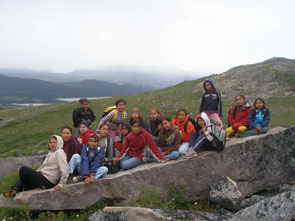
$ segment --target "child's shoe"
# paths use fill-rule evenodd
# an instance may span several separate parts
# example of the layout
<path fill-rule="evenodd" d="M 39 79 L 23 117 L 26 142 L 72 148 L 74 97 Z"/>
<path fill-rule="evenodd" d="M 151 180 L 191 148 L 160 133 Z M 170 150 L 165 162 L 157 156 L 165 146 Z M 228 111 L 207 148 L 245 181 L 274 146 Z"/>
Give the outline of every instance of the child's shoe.
<path fill-rule="evenodd" d="M 17 190 L 13 189 L 11 190 L 9 190 L 2 193 L 2 195 L 6 198 L 13 197 L 17 194 Z"/>
<path fill-rule="evenodd" d="M 194 150 L 190 148 L 189 150 L 184 157 L 185 158 L 192 158 L 197 156 L 197 154 Z"/>
<path fill-rule="evenodd" d="M 83 181 L 83 180 L 82 176 L 74 176 L 72 180 L 74 182 L 72 183 L 77 183 Z"/>

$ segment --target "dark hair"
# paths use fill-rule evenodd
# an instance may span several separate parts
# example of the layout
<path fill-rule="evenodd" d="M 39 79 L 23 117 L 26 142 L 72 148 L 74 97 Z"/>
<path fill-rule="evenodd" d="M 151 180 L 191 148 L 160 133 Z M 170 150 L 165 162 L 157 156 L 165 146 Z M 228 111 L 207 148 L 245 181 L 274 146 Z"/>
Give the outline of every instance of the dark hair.
<path fill-rule="evenodd" d="M 121 125 L 121 130 L 123 128 L 127 128 L 128 132 L 131 132 L 131 129 L 129 124 L 124 123 L 124 124 Z"/>
<path fill-rule="evenodd" d="M 89 137 L 89 141 L 91 139 L 95 139 L 95 141 L 99 142 L 99 138 L 97 134 L 93 133 L 95 134 L 91 134 Z"/>
<path fill-rule="evenodd" d="M 50 142 L 51 139 L 55 139 L 57 142 L 57 137 L 53 135 L 54 136 L 50 136 L 49 141 Z M 50 150 L 49 145 L 49 142 L 48 144 L 48 150 Z"/>
<path fill-rule="evenodd" d="M 123 99 L 118 99 L 115 103 L 116 106 L 120 105 L 118 104 L 122 102 L 126 105 L 127 104 L 125 100 Z"/>
<path fill-rule="evenodd" d="M 177 112 L 177 116 L 178 116 L 180 112 L 184 112 L 187 116 L 188 115 L 187 111 L 183 108 L 179 109 Z"/>
<path fill-rule="evenodd" d="M 160 110 L 153 108 L 155 109 L 150 110 L 153 111 L 154 110 L 155 111 L 159 114 L 161 118 L 165 116 L 159 111 Z"/>
<path fill-rule="evenodd" d="M 256 107 L 256 103 L 259 99 L 263 104 L 265 106 L 262 106 L 266 108 L 265 101 L 261 98 L 259 97 L 255 99 L 254 104 L 255 109 Z"/>
<path fill-rule="evenodd" d="M 84 120 L 83 119 L 79 125 L 79 127 L 83 124 L 84 125 L 88 128 L 90 128 L 90 126 L 88 122 Z"/>
<path fill-rule="evenodd" d="M 61 131 L 65 130 L 63 129 L 68 129 L 71 133 L 72 135 L 72 128 L 69 126 L 66 126 L 62 127 Z"/>
<path fill-rule="evenodd" d="M 88 99 L 84 98 L 80 98 L 82 99 L 79 99 L 79 103 L 82 104 L 85 102 L 86 102 L 90 103 Z"/>
<path fill-rule="evenodd" d="M 160 122 L 161 122 L 162 125 L 163 121 L 165 121 L 165 120 L 169 122 L 171 122 L 171 119 L 168 117 L 162 117 Z"/>
<path fill-rule="evenodd" d="M 246 101 L 246 99 L 244 95 L 237 95 L 235 98 L 236 101 L 237 97 L 239 97 L 244 98 L 242 99 Z"/>
<path fill-rule="evenodd" d="M 135 119 L 135 120 L 131 122 L 131 126 L 132 126 L 137 123 L 138 125 L 139 123 L 140 128 L 142 126 L 140 121 L 137 119 Z"/>
<path fill-rule="evenodd" d="M 99 126 L 99 130 L 104 126 L 108 126 L 109 130 L 110 128 L 109 124 L 105 123 L 104 123 Z"/>

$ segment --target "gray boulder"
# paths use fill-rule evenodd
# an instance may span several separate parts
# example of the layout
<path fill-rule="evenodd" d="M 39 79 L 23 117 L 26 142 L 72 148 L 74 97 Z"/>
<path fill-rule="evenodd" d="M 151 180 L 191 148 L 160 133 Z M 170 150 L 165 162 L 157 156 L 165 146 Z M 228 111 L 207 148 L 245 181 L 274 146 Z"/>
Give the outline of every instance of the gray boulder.
<path fill-rule="evenodd" d="M 252 197 L 245 199 L 241 202 L 240 207 L 241 208 L 245 208 L 253 205 L 265 199 L 266 199 L 266 197 L 257 195 L 253 195 Z"/>
<path fill-rule="evenodd" d="M 46 190 L 35 190 L 18 193 L 14 200 L 14 207 L 19 207 L 24 203 L 28 205 L 33 210 L 61 210 L 82 209 L 101 200 L 130 200 L 136 198 L 144 187 L 148 185 L 152 186 L 156 186 L 165 191 L 171 182 L 188 187 L 188 191 L 189 197 L 194 198 L 206 197 L 209 195 L 210 185 L 215 181 L 216 177 L 224 177 L 228 176 L 236 182 L 243 197 L 248 197 L 267 188 L 272 188 L 294 179 L 295 169 L 295 127 L 287 128 L 278 127 L 272 129 L 266 134 L 240 139 L 233 139 L 227 143 L 225 150 L 219 153 L 218 152 L 206 151 L 199 154 L 198 157 L 190 159 L 181 159 L 164 163 L 148 163 L 127 171 L 123 171 L 116 174 L 107 175 L 105 178 L 97 180 L 91 185 L 85 185 L 84 183 L 70 184 L 65 187 L 60 191 Z M 0 206 L 5 207 L 10 205 L 8 200 L 0 199 Z"/>
<path fill-rule="evenodd" d="M 295 191 L 290 191 L 275 196 L 271 198 L 265 199 L 253 205 L 242 210 L 235 214 L 231 221 L 246 221 L 250 220 L 253 221 L 257 220 L 262 221 L 288 221 L 295 220 Z"/>
<path fill-rule="evenodd" d="M 240 207 L 240 204 L 243 199 L 243 197 L 242 193 L 238 190 L 238 186 L 237 183 L 230 178 L 228 177 L 221 177 L 215 182 L 210 186 L 210 200 L 212 203 L 220 205 L 223 208 L 233 211 L 238 211 Z"/>
<path fill-rule="evenodd" d="M 218 215 L 204 212 L 192 211 L 176 210 L 158 209 L 154 209 L 135 207 L 105 207 L 104 209 L 97 212 L 90 216 L 88 220 L 91 221 L 110 221 L 114 220 L 121 221 L 157 221 L 180 220 L 184 220 L 190 221 L 195 220 L 218 221 L 224 220 L 228 218 L 228 217 Z"/>

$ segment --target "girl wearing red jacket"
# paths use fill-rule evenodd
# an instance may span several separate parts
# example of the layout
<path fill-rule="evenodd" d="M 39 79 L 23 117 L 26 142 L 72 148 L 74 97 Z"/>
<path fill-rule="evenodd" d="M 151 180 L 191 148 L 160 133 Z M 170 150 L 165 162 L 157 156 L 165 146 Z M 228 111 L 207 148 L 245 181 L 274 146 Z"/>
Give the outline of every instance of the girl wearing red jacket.
<path fill-rule="evenodd" d="M 146 153 L 145 148 L 147 146 L 150 152 L 151 152 L 155 159 L 156 159 L 160 162 L 164 162 L 169 161 L 164 159 L 163 158 L 155 143 L 149 133 L 141 127 L 140 123 L 137 119 L 132 123 L 131 127 L 132 126 L 131 130 L 132 130 L 125 139 L 125 143 L 123 149 L 115 160 L 120 160 L 120 165 L 122 169 L 126 170 L 139 166 L 139 165 L 144 163 L 144 158 Z"/>
<path fill-rule="evenodd" d="M 189 146 L 189 142 L 191 134 L 196 132 L 195 128 L 192 123 L 193 122 L 189 121 L 189 117 L 185 109 L 179 109 L 177 113 L 177 115 L 172 122 L 172 125 L 178 128 L 180 132 L 181 136 L 181 141 L 182 143 L 178 151 L 180 155 L 185 155 L 188 150 Z"/>
<path fill-rule="evenodd" d="M 80 144 L 88 145 L 88 142 L 90 135 L 94 133 L 94 131 L 90 129 L 90 127 L 88 123 L 86 121 L 82 120 L 82 122 L 81 122 L 79 127 L 80 131 L 80 136 L 79 134 L 78 140 Z"/>
<path fill-rule="evenodd" d="M 236 105 L 232 107 L 230 111 L 228 116 L 228 120 L 229 128 L 226 128 L 226 135 L 229 136 L 236 133 L 242 133 L 248 130 L 248 116 L 252 109 L 251 110 L 251 106 L 249 102 L 247 102 L 244 95 L 239 95 L 235 97 Z"/>

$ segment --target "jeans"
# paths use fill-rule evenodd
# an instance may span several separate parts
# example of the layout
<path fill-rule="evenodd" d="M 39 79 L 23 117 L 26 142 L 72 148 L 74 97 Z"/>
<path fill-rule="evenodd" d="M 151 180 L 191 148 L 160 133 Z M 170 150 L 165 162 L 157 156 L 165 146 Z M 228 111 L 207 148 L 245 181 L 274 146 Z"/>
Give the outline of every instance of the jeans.
<path fill-rule="evenodd" d="M 190 147 L 195 151 L 197 152 L 198 151 L 203 147 L 205 146 L 207 138 L 206 137 L 204 134 L 202 134 L 198 136 L 196 136 L 196 133 L 191 134 L 194 136 L 192 137 L 191 138 L 190 143 Z M 195 138 L 197 139 L 194 139 Z"/>
<path fill-rule="evenodd" d="M 79 174 L 81 174 L 80 171 L 81 157 L 79 154 L 74 154 L 70 160 L 69 163 L 69 174 L 73 174 L 75 169 L 77 168 Z"/>
<path fill-rule="evenodd" d="M 184 142 L 186 143 L 182 143 L 178 151 L 179 153 L 179 155 L 185 155 L 187 152 L 189 148 L 189 142 Z"/>
<path fill-rule="evenodd" d="M 127 155 L 122 159 L 120 161 L 120 166 L 123 170 L 127 170 L 138 166 L 144 163 L 143 161 L 135 157 L 131 157 Z"/>
<path fill-rule="evenodd" d="M 95 175 L 95 179 L 97 179 L 101 177 L 102 177 L 108 173 L 108 168 L 104 166 L 102 166 L 98 168 L 96 174 Z"/>
<path fill-rule="evenodd" d="M 174 151 L 170 152 L 170 153 L 163 156 L 164 160 L 165 159 L 169 158 L 170 160 L 174 160 L 178 159 L 179 155 L 179 152 L 177 151 Z M 161 148 L 159 147 L 157 148 L 160 150 L 158 151 L 163 152 Z"/>
<path fill-rule="evenodd" d="M 243 138 L 246 137 L 252 136 L 254 135 L 258 135 L 258 133 L 256 129 L 251 129 L 239 135 L 239 137 Z M 261 133 L 263 134 L 267 132 L 267 128 L 265 126 L 264 128 L 263 126 L 262 131 Z"/>

